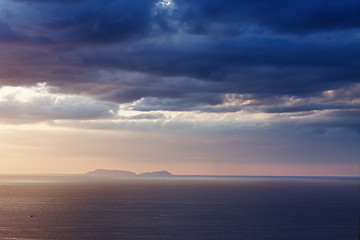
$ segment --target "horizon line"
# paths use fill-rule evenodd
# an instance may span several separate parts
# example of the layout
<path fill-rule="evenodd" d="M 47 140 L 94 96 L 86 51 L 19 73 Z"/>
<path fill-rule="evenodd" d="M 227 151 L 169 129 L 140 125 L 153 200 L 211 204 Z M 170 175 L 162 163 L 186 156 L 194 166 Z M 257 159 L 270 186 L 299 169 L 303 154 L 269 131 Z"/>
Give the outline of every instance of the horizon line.
<path fill-rule="evenodd" d="M 283 178 L 290 177 L 309 178 L 314 177 L 327 178 L 325 177 L 342 178 L 360 178 L 360 175 L 255 175 L 257 174 L 251 175 L 236 175 L 230 174 L 232 175 L 226 174 L 172 174 L 172 176 L 168 176 L 154 177 L 152 178 L 161 178 L 184 177 L 285 177 Z M 92 176 L 85 173 L 0 173 L 0 176 L 54 176 Z M 136 178 L 140 177 L 142 178 L 146 178 L 139 175 L 135 175 L 137 176 L 113 176 L 111 177 L 118 178 Z"/>

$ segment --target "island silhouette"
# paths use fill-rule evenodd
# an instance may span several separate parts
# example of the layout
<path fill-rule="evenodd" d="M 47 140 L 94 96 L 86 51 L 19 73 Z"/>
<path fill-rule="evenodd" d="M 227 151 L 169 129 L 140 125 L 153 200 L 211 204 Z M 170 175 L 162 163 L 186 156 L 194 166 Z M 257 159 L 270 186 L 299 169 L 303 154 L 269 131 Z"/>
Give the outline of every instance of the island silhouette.
<path fill-rule="evenodd" d="M 86 175 L 96 176 L 113 177 L 170 177 L 175 176 L 169 172 L 164 170 L 162 171 L 146 172 L 139 174 L 137 174 L 134 172 L 123 170 L 113 170 L 101 169 L 97 169 L 93 171 L 91 171 L 86 173 Z"/>

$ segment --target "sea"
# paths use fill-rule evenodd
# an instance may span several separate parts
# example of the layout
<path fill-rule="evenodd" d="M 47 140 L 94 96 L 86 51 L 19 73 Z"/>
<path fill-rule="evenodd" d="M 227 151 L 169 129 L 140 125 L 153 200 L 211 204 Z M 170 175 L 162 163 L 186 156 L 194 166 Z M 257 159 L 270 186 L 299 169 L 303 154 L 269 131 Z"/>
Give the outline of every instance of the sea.
<path fill-rule="evenodd" d="M 164 239 L 179 240 L 328 240 L 360 240 L 359 230 L 360 196 L 360 178 L 342 177 L 244 177 L 182 176 L 167 178 L 102 178 L 79 175 L 20 176 L 4 175 L 0 177 L 0 239 L 23 240 L 89 240 L 93 239 L 106 240 L 119 239 L 160 240 Z"/>

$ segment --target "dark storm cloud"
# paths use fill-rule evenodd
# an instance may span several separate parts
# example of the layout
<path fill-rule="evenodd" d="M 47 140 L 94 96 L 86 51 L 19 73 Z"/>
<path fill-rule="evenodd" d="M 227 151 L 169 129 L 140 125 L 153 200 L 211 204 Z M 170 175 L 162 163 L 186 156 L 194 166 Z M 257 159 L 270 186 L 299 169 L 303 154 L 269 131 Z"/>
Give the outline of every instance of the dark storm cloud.
<path fill-rule="evenodd" d="M 300 112 L 318 110 L 323 110 L 342 109 L 347 110 L 360 109 L 360 104 L 352 104 L 336 103 L 322 104 L 310 103 L 308 104 L 292 106 L 284 106 L 268 107 L 265 111 L 265 112 L 270 113 L 276 113 L 295 112 Z"/>
<path fill-rule="evenodd" d="M 174 1 L 176 7 L 173 14 L 180 23 L 186 26 L 191 33 L 195 33 L 208 34 L 212 31 L 224 34 L 228 33 L 232 35 L 237 32 L 245 31 L 254 30 L 270 31 L 286 33 L 303 34 L 321 31 L 330 31 L 338 29 L 345 29 L 358 28 L 360 21 L 359 13 L 360 9 L 360 3 L 355 0 L 333 1 L 322 0 L 314 2 L 293 0 L 251 1 L 247 0 L 243 1 L 229 0 L 225 1 L 211 0 L 203 0 L 197 1 L 183 0 L 181 1 Z M 41 1 L 43 0 L 16 0 L 15 2 L 30 4 L 36 4 L 36 8 L 43 10 L 52 10 L 51 14 L 58 15 L 57 22 L 64 26 L 68 26 L 68 22 L 76 23 L 86 26 L 90 24 L 92 19 L 94 24 L 99 19 L 104 19 L 107 24 L 101 26 L 109 30 L 115 27 L 122 27 L 122 24 L 118 25 L 114 23 L 135 23 L 135 26 L 144 23 L 144 19 L 149 19 L 150 14 L 153 12 L 154 4 L 162 1 L 127 1 L 123 0 L 115 1 L 83 0 L 79 1 L 61 0 Z M 68 17 L 77 12 L 78 16 Z M 160 15 L 165 16 L 164 11 Z"/>
<path fill-rule="evenodd" d="M 92 67 L 120 68 L 130 71 L 137 71 L 151 74 L 156 77 L 166 76 L 170 77 L 183 76 L 209 82 L 220 82 L 224 84 L 220 91 L 239 93 L 250 93 L 294 94 L 305 94 L 335 87 L 341 85 L 358 81 L 359 71 L 357 67 L 358 55 L 360 51 L 358 44 L 354 43 L 339 46 L 339 42 L 335 42 L 326 46 L 317 46 L 316 42 L 302 43 L 294 43 L 290 40 L 282 39 L 275 40 L 263 38 L 244 38 L 237 40 L 233 39 L 213 42 L 199 42 L 189 46 L 178 47 L 176 42 L 167 41 L 166 46 L 154 44 L 150 44 L 145 48 L 141 46 L 128 53 L 120 49 L 87 51 L 79 53 L 85 65 Z M 263 40 L 268 40 L 264 46 Z"/>
<path fill-rule="evenodd" d="M 241 33 L 243 28 L 244 30 L 263 31 L 270 31 L 284 33 L 302 34 L 339 29 L 346 29 L 357 28 L 360 23 L 360 15 L 359 17 L 360 6 L 359 2 L 355 0 L 335 1 L 330 1 L 322 0 L 314 2 L 309 1 L 283 0 L 275 0 L 269 1 L 265 0 L 255 1 L 248 0 L 242 1 L 231 0 L 225 1 L 210 0 L 206 1 L 179 1 L 179 4 L 186 8 L 183 18 L 191 32 L 201 34 L 208 34 L 215 30 L 218 31 L 214 25 L 219 24 L 223 24 L 222 32 L 226 33 L 227 30 L 230 34 Z"/>
<path fill-rule="evenodd" d="M 31 34 L 40 34 L 50 36 L 54 41 L 69 47 L 86 44 L 100 44 L 120 42 L 134 38 L 144 37 L 151 32 L 153 15 L 152 10 L 155 4 L 154 0 L 144 1 L 137 0 L 133 1 L 120 0 L 116 1 L 109 1 L 90 0 L 86 1 L 16 1 L 25 5 L 28 19 L 32 29 Z M 8 9 L 10 13 L 13 11 Z M 16 15 L 11 18 L 16 18 Z"/>
<path fill-rule="evenodd" d="M 133 37 L 140 37 L 146 34 L 149 28 L 150 16 L 149 8 L 153 5 L 152 1 L 125 1 L 111 1 L 104 3 L 92 2 L 84 9 L 82 5 L 68 13 L 66 8 L 62 14 L 44 26 L 50 28 L 56 31 L 64 31 L 63 36 L 60 37 L 60 40 L 71 41 L 82 43 L 95 43 L 99 44 L 104 43 L 109 43 L 127 40 Z"/>
<path fill-rule="evenodd" d="M 5 22 L 4 21 L 0 21 L 0 42 L 14 42 L 21 41 L 24 37 L 20 34 L 13 31 L 12 30 L 9 25 Z"/>
<path fill-rule="evenodd" d="M 349 110 L 332 110 L 320 117 L 311 118 L 304 120 L 299 119 L 295 120 L 285 121 L 276 126 L 282 129 L 309 129 L 311 133 L 320 134 L 324 134 L 331 131 L 335 131 L 341 133 L 353 133 L 360 134 L 360 109 L 351 109 Z M 359 141 L 359 138 L 354 138 L 354 141 Z"/>
<path fill-rule="evenodd" d="M 360 4 L 358 0 L 312 2 L 276 0 L 272 1 L 219 1 L 211 0 L 193 1 L 185 0 L 169 2 L 133 0 L 105 1 L 96 0 L 64 1 L 19 0 L 15 1 L 4 1 L 0 6 L 0 83 L 7 85 L 30 85 L 40 82 L 46 82 L 60 92 L 88 95 L 97 99 L 119 103 L 127 103 L 142 99 L 143 103 L 133 107 L 139 110 L 172 110 L 229 111 L 250 110 L 276 113 L 287 112 L 298 112 L 329 109 L 359 109 L 355 103 L 322 102 L 319 97 L 316 102 L 287 106 L 281 103 L 263 101 L 292 96 L 303 98 L 321 95 L 322 91 L 344 89 L 359 82 L 360 70 Z M 248 94 L 259 103 L 256 109 L 240 106 L 220 107 L 226 94 Z"/>

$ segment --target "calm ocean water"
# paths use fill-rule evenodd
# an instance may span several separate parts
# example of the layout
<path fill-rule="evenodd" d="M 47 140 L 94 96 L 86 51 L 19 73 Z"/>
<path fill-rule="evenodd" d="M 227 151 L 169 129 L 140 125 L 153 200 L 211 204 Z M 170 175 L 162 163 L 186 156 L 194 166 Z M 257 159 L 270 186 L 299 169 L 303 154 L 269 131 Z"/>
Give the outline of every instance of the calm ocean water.
<path fill-rule="evenodd" d="M 22 176 L 1 176 L 0 181 L 0 239 L 44 239 L 59 240 L 98 239 L 102 240 L 117 239 L 169 239 L 202 240 L 212 239 L 221 240 L 245 239 L 252 240 L 263 240 L 267 239 L 282 240 L 359 240 L 359 179 L 301 178 L 194 178 L 144 179 L 121 179 L 115 180 L 73 176 L 44 176 L 40 177 Z"/>

